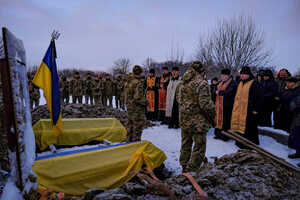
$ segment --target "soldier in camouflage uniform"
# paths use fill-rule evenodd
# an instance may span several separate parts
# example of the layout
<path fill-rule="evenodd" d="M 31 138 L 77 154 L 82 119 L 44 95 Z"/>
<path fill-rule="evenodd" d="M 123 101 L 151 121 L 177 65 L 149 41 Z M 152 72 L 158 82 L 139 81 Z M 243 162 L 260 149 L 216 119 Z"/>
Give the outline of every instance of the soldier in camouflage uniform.
<path fill-rule="evenodd" d="M 127 82 L 126 91 L 127 100 L 126 102 L 128 118 L 127 137 L 127 141 L 129 142 L 136 141 L 140 141 L 144 125 L 145 125 L 146 120 L 145 113 L 145 109 L 148 103 L 146 99 L 144 84 L 144 80 L 142 78 L 142 74 L 143 70 L 140 66 L 136 65 L 133 69 L 133 78 L 129 81 Z"/>
<path fill-rule="evenodd" d="M 34 73 L 32 73 L 31 76 L 28 77 L 28 85 L 30 100 L 30 105 L 32 110 L 33 108 L 33 104 L 35 107 L 39 106 L 40 94 L 39 88 L 35 85 L 32 82 L 33 77 L 34 79 Z"/>
<path fill-rule="evenodd" d="M 101 85 L 102 87 L 100 88 L 101 92 L 101 98 L 100 100 L 102 101 L 102 105 L 105 106 L 107 106 L 106 96 L 105 91 L 105 87 L 106 81 L 105 74 L 100 74 L 99 79 L 100 83 L 101 81 Z"/>
<path fill-rule="evenodd" d="M 213 125 L 214 118 L 215 114 L 215 108 L 213 103 L 211 99 L 210 88 L 208 82 L 204 79 L 205 72 L 203 66 L 200 62 L 193 62 L 183 76 L 182 80 L 177 87 L 176 96 L 179 106 L 181 134 L 182 139 L 181 144 L 180 163 L 183 169 L 183 172 L 190 171 L 194 171 L 201 166 L 201 163 L 206 160 L 205 154 L 206 150 L 206 133 Z"/>
<path fill-rule="evenodd" d="M 70 81 L 68 81 L 66 76 L 63 76 L 62 79 L 63 89 L 61 95 L 63 99 L 63 101 L 65 104 L 69 104 L 70 92 Z"/>
<path fill-rule="evenodd" d="M 106 75 L 105 84 L 105 107 L 107 104 L 107 100 L 109 100 L 109 107 L 112 107 L 112 103 L 113 91 L 113 80 L 112 82 L 111 78 L 109 74 Z"/>
<path fill-rule="evenodd" d="M 85 100 L 86 104 L 88 104 L 88 100 L 90 100 L 90 104 L 93 105 L 94 99 L 93 95 L 94 81 L 92 80 L 91 73 L 88 73 L 87 76 L 86 80 L 84 82 L 84 90 Z"/>
<path fill-rule="evenodd" d="M 121 98 L 124 88 L 124 86 L 123 81 L 121 76 L 118 76 L 115 83 L 115 100 L 116 108 L 120 108 L 119 107 L 123 109 L 124 109 L 124 105 Z"/>
<path fill-rule="evenodd" d="M 71 81 L 70 86 L 72 94 L 72 103 L 77 103 L 77 100 L 81 105 L 82 103 L 83 87 L 83 82 L 80 78 L 79 72 L 75 72 L 75 73 L 72 80 Z"/>
<path fill-rule="evenodd" d="M 101 79 L 101 77 L 99 74 L 98 77 L 95 78 L 93 87 L 93 91 L 95 103 L 96 105 L 100 105 L 98 104 L 102 105 L 102 97 L 103 83 Z"/>

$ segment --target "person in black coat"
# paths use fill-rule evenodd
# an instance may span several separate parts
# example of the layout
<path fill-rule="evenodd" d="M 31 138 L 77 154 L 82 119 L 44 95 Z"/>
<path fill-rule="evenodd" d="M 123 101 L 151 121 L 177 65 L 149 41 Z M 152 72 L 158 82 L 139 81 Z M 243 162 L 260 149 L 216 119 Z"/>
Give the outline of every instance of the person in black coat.
<path fill-rule="evenodd" d="M 214 77 L 211 81 L 210 89 L 211 93 L 211 98 L 214 103 L 216 102 L 216 94 L 218 82 L 218 78 L 216 77 Z"/>
<path fill-rule="evenodd" d="M 274 128 L 277 129 L 284 129 L 282 124 L 281 107 L 282 105 L 280 99 L 280 95 L 285 91 L 286 87 L 285 80 L 290 77 L 291 77 L 291 75 L 289 71 L 287 69 L 283 68 L 278 73 L 276 79 L 276 81 L 278 85 L 278 90 L 276 98 L 275 96 L 274 111 Z"/>
<path fill-rule="evenodd" d="M 275 82 L 273 74 L 271 70 L 267 69 L 264 73 L 262 84 L 263 89 L 264 99 L 261 112 L 260 114 L 260 118 L 259 125 L 261 126 L 272 127 L 272 123 L 271 119 L 272 111 L 274 110 L 275 98 L 277 96 L 278 90 L 278 84 L 279 83 Z"/>
<path fill-rule="evenodd" d="M 286 117 L 288 117 L 286 123 L 290 121 L 290 133 L 288 141 L 288 146 L 296 150 L 296 154 L 291 154 L 290 153 L 289 158 L 300 158 L 300 80 L 297 80 L 299 79 L 295 77 L 291 77 L 286 80 L 286 85 L 288 89 L 286 90 L 285 95 L 285 103 L 287 103 L 289 107 L 289 111 L 290 112 L 286 113 Z M 288 125 L 287 123 L 286 126 Z"/>
<path fill-rule="evenodd" d="M 228 69 L 223 69 L 221 72 L 221 80 L 217 87 L 217 91 L 214 93 L 218 96 L 216 96 L 216 120 L 215 135 L 215 139 L 221 139 L 225 141 L 229 140 L 228 139 L 228 138 L 221 133 L 221 131 L 226 131 L 230 129 L 231 119 L 232 110 L 237 87 L 237 85 L 235 81 L 231 75 L 231 71 Z"/>
<path fill-rule="evenodd" d="M 286 89 L 280 94 L 279 95 L 281 107 L 280 110 L 280 119 L 281 129 L 286 131 L 290 133 L 290 129 L 293 117 L 292 113 L 290 111 L 290 104 L 293 99 L 298 95 L 299 95 L 299 89 L 300 91 L 299 83 L 297 83 L 297 78 L 293 77 L 290 77 L 285 80 L 286 85 Z"/>
<path fill-rule="evenodd" d="M 236 93 L 233 110 L 232 115 L 231 126 L 231 130 L 236 132 L 247 139 L 258 145 L 259 145 L 258 128 L 258 115 L 261 111 L 261 107 L 263 102 L 263 93 L 260 86 L 258 82 L 254 80 L 254 77 L 249 67 L 247 66 L 243 66 L 240 72 L 240 77 L 241 79 Z M 235 143 L 241 148 L 246 148 L 245 146 L 237 142 Z M 248 98 L 245 97 L 247 93 Z M 247 86 L 250 88 L 247 90 Z"/>

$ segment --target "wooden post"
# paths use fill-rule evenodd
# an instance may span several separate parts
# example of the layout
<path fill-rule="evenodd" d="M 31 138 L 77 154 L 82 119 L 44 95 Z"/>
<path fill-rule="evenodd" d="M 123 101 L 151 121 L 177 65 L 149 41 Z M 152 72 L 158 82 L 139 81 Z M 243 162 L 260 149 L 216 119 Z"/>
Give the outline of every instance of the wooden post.
<path fill-rule="evenodd" d="M 9 58 L 7 43 L 6 32 L 7 34 L 7 30 L 6 28 L 2 28 L 2 32 L 4 49 L 5 56 L 4 61 L 1 62 L 1 78 L 3 89 L 4 105 L 5 105 L 4 109 L 5 113 L 5 129 L 7 134 L 8 140 L 8 144 L 9 148 L 12 152 L 16 152 L 17 166 L 16 166 L 18 174 L 18 185 L 21 191 L 23 190 L 24 186 L 23 187 L 22 177 L 21 162 L 20 153 L 20 149 L 18 141 L 18 133 L 16 121 L 16 114 L 15 110 L 13 92 L 12 87 L 11 76 Z"/>

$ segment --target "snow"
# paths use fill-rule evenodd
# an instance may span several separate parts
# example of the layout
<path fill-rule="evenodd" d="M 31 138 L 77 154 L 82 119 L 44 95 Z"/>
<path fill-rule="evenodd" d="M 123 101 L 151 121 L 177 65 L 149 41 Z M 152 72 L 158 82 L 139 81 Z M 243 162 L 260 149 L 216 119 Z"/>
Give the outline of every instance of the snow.
<path fill-rule="evenodd" d="M 170 129 L 165 125 L 159 125 L 157 122 L 156 126 L 147 128 L 143 132 L 142 139 L 147 140 L 151 142 L 165 152 L 167 159 L 165 162 L 165 166 L 171 171 L 172 171 L 175 176 L 181 173 L 181 167 L 179 161 L 181 141 L 181 129 Z M 226 154 L 235 153 L 240 148 L 235 145 L 235 141 L 231 140 L 225 142 L 221 140 L 214 139 L 214 129 L 210 129 L 207 134 L 206 156 L 209 162 L 213 162 L 215 158 L 219 158 Z M 295 152 L 286 146 L 279 143 L 271 137 L 265 136 L 260 136 L 260 146 L 275 155 L 284 159 L 288 162 L 296 166 L 300 159 L 289 159 L 287 155 Z"/>
<path fill-rule="evenodd" d="M 260 127 L 259 125 L 258 129 L 261 130 L 263 130 L 274 133 L 282 135 L 289 136 L 289 133 L 283 130 L 277 129 L 275 129 L 271 127 Z"/>
<path fill-rule="evenodd" d="M 14 182 L 8 181 L 5 186 L 1 197 L 1 200 L 21 200 L 23 199 L 20 191 L 16 186 Z"/>

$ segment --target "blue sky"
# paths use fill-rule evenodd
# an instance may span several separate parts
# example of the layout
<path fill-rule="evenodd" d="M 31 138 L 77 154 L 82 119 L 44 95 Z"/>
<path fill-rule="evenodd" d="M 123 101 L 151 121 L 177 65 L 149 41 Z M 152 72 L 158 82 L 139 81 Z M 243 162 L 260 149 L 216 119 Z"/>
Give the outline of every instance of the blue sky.
<path fill-rule="evenodd" d="M 157 61 L 163 61 L 170 57 L 172 46 L 178 47 L 184 54 L 184 59 L 188 61 L 192 59 L 201 35 L 210 33 L 220 19 L 228 19 L 240 15 L 252 16 L 257 26 L 265 31 L 266 47 L 273 50 L 273 56 L 272 65 L 288 68 L 291 72 L 295 72 L 300 66 L 298 60 L 300 49 L 300 7 L 300 0 L 212 0 L 208 1 L 194 0 L 185 1 L 169 0 L 53 0 L 44 1 L 38 0 L 0 0 L 0 25 L 6 27 L 23 40 L 27 55 L 27 64 L 32 65 L 39 65 L 49 44 L 50 35 L 53 29 L 60 30 L 61 38 L 57 41 L 58 61 L 58 68 L 83 68 L 95 70 L 108 70 L 118 58 L 125 57 L 129 58 L 133 64 L 142 64 L 145 59 L 150 57 Z"/>

